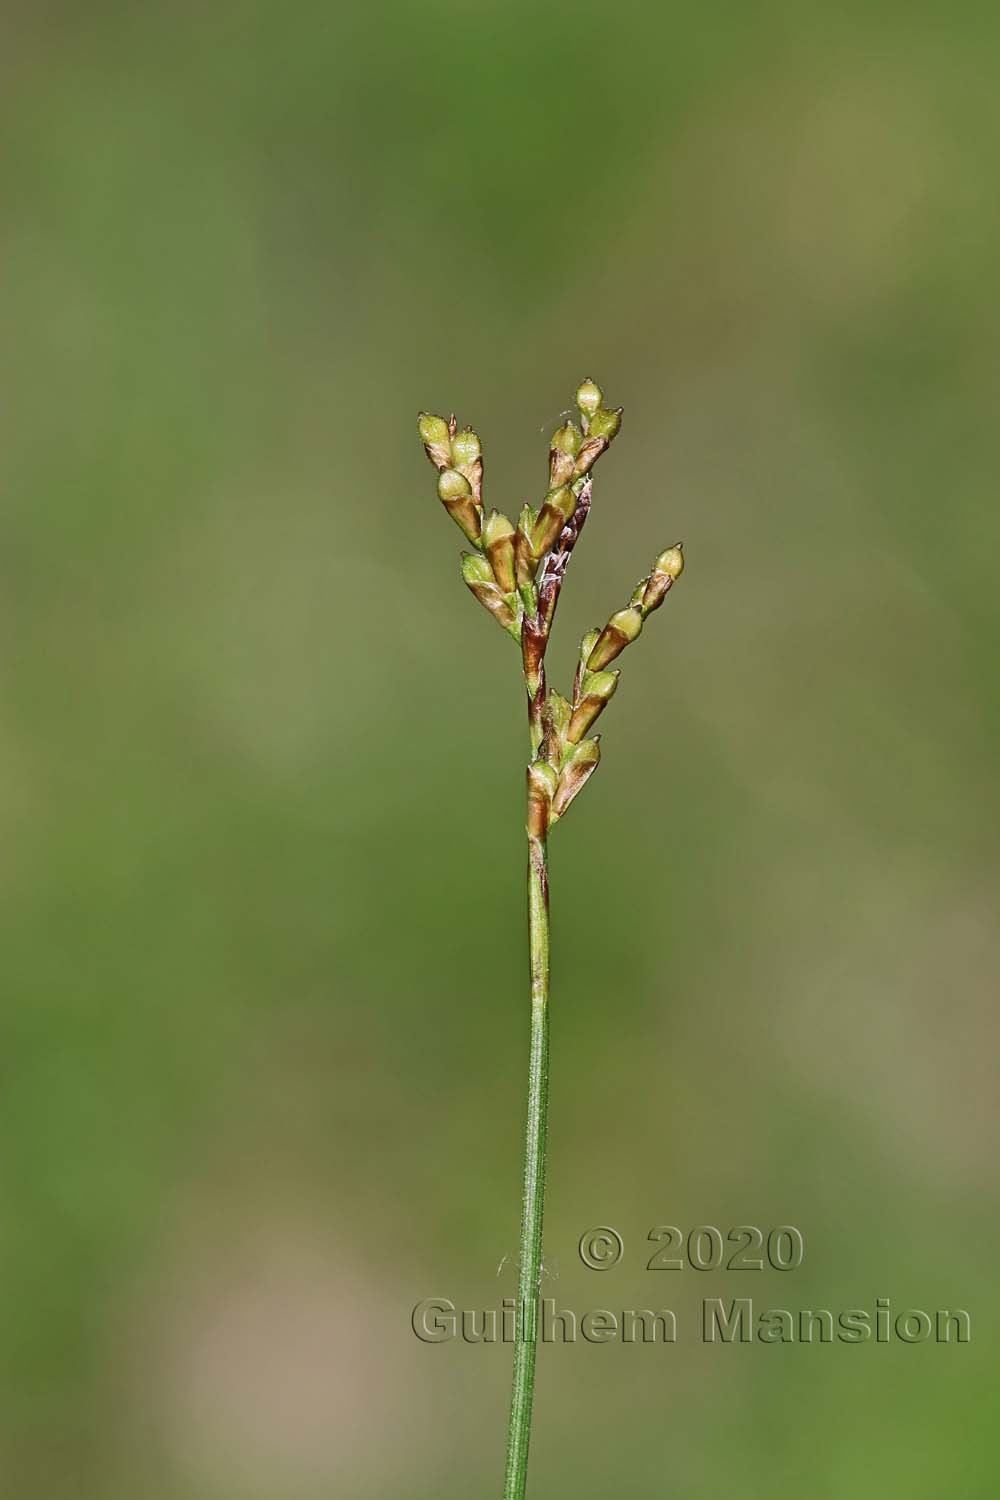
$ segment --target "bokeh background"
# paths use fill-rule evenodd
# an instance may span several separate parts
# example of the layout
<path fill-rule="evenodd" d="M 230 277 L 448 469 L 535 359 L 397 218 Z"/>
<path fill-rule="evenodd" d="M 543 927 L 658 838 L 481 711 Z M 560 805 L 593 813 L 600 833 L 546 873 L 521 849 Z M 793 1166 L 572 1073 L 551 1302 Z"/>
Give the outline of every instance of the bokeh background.
<path fill-rule="evenodd" d="M 998 379 L 997 10 L 984 4 L 466 3 L 6 4 L 0 82 L 4 169 L 0 792 L 3 1007 L 0 1465 L 5 1493 L 35 1500 L 465 1499 L 499 1493 L 510 1349 L 416 1341 L 409 1310 L 432 1294 L 478 1309 L 514 1292 L 526 1037 L 521 804 L 525 748 L 516 654 L 457 581 L 458 534 L 441 511 L 414 431 L 417 408 L 456 409 L 483 433 L 490 499 L 509 510 L 542 493 L 547 435 L 585 373 L 627 410 L 562 602 L 551 662 L 565 685 L 579 634 L 620 605 L 657 550 L 682 537 L 688 572 L 625 663 L 597 779 L 554 841 L 553 1090 L 547 1292 L 572 1309 L 673 1306 L 682 1328 L 676 1347 L 549 1347 L 541 1356 L 530 1494 L 548 1497 L 993 1495 L 1000 1470 L 995 1412 L 997 1079 Z M 744 1295 L 763 1306 L 968 1308 L 971 1345 L 705 1348 L 696 1335 L 700 1298 Z M 650 1227 L 797 1224 L 806 1258 L 792 1273 L 648 1273 Z M 622 1265 L 599 1275 L 576 1258 L 579 1234 L 599 1223 L 623 1234 Z"/>

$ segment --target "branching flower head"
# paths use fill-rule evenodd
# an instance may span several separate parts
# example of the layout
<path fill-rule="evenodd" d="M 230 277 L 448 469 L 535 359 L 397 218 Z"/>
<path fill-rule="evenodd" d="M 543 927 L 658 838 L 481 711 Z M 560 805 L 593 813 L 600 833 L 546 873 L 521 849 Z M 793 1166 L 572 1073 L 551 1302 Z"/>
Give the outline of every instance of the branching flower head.
<path fill-rule="evenodd" d="M 638 637 L 648 616 L 660 607 L 685 565 L 680 543 L 661 552 L 624 607 L 612 613 L 605 625 L 584 635 L 570 698 L 546 687 L 545 653 L 567 565 L 591 507 L 594 467 L 619 433 L 623 409 L 606 407 L 599 385 L 587 378 L 575 393 L 580 422 L 566 421 L 552 435 L 549 453 L 549 487 L 537 508 L 525 505 L 516 524 L 499 510 L 485 511 L 483 499 L 483 463 L 480 439 L 471 428 L 459 429 L 456 419 L 421 413 L 418 426 L 428 459 L 438 471 L 438 497 L 474 550 L 462 553 L 461 576 L 480 604 L 521 645 L 533 759 L 528 768 L 528 829 L 530 837 L 544 841 L 550 827 L 564 815 L 596 768 L 600 758 L 599 736 L 589 733 L 617 689 L 620 671 L 607 669 Z"/>

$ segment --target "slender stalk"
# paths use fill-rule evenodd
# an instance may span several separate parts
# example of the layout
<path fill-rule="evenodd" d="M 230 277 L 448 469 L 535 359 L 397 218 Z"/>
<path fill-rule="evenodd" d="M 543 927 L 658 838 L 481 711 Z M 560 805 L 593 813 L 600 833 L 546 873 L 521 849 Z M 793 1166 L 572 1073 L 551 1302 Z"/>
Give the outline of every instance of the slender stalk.
<path fill-rule="evenodd" d="M 504 1500 L 524 1500 L 533 1404 L 542 1253 L 548 1098 L 549 897 L 546 840 L 528 836 L 528 899 L 531 990 L 531 1011 L 527 1115 L 520 1248 L 520 1265 L 512 1392 L 508 1435 Z"/>
<path fill-rule="evenodd" d="M 547 854 L 548 809 L 543 818 L 544 833 L 539 832 L 529 793 L 528 822 L 528 898 L 531 1007 L 528 1092 L 518 1298 L 515 1331 L 514 1368 L 508 1434 L 504 1500 L 524 1500 L 533 1407 L 542 1252 L 547 1131 L 548 1091 L 549 897 Z M 539 755 L 546 738 L 547 694 L 545 660 L 551 626 L 569 558 L 590 509 L 592 484 L 588 475 L 574 493 L 574 507 L 542 567 L 533 611 L 525 611 L 521 627 L 522 661 L 528 704 L 529 736 L 533 758 Z"/>

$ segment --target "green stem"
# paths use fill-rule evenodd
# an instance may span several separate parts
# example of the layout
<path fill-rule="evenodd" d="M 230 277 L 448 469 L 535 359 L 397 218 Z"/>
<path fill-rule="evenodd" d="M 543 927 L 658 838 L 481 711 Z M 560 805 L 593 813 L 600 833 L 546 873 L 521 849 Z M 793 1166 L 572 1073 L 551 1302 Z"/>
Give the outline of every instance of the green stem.
<path fill-rule="evenodd" d="M 546 842 L 529 836 L 528 893 L 531 988 L 531 1014 L 528 1097 L 520 1251 L 520 1267 L 516 1324 L 513 1382 L 508 1437 L 504 1500 L 524 1500 L 533 1403 L 538 1309 L 541 1275 L 548 1097 L 549 899 Z"/>

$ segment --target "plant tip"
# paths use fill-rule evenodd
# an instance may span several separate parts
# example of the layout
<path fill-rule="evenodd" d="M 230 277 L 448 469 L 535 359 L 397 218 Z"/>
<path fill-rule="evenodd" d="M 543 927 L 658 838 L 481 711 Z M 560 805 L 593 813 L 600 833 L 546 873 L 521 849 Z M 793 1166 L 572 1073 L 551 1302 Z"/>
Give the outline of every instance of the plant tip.
<path fill-rule="evenodd" d="M 600 408 L 603 400 L 603 394 L 600 387 L 588 376 L 578 388 L 576 395 L 576 403 L 581 412 L 588 418 L 592 417 Z"/>
<path fill-rule="evenodd" d="M 418 418 L 418 425 L 421 438 L 426 443 L 446 441 L 449 435 L 447 423 L 440 417 L 431 413 L 421 412 Z"/>
<path fill-rule="evenodd" d="M 684 557 L 681 543 L 677 543 L 663 552 L 658 556 L 654 565 L 655 571 L 663 573 L 674 579 L 678 578 L 684 569 Z"/>

